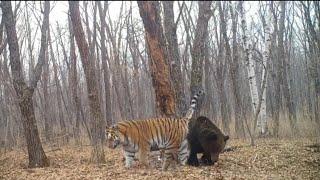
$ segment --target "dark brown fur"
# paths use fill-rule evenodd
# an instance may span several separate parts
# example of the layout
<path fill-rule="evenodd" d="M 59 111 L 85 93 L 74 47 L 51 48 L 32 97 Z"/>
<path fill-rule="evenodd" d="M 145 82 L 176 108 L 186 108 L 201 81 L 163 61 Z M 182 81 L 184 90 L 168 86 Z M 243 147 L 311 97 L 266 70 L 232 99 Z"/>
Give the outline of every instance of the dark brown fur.
<path fill-rule="evenodd" d="M 207 117 L 201 116 L 196 119 L 192 119 L 189 124 L 189 132 L 187 136 L 190 148 L 190 155 L 188 159 L 188 164 L 194 166 L 199 166 L 199 162 L 197 157 L 197 153 L 204 153 L 201 159 L 203 164 L 207 165 L 211 165 L 218 160 L 219 155 L 225 147 L 226 142 L 229 138 L 229 136 L 225 136 Z"/>

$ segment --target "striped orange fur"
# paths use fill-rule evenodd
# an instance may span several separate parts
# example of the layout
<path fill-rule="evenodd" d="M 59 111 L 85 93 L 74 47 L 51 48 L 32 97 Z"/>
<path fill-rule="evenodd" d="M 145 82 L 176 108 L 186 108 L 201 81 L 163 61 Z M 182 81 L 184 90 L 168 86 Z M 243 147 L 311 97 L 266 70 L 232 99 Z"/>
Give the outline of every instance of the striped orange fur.
<path fill-rule="evenodd" d="M 163 171 L 167 169 L 171 162 L 175 161 L 185 165 L 189 155 L 188 141 L 186 139 L 188 131 L 188 123 L 192 116 L 196 106 L 197 100 L 203 93 L 203 91 L 199 91 L 192 99 L 190 108 L 186 118 L 154 118 L 142 120 L 123 121 L 117 123 L 117 124 L 106 129 L 107 142 L 108 148 L 115 148 L 120 144 L 123 148 L 126 161 L 126 167 L 131 167 L 135 155 L 137 154 L 140 162 L 147 165 L 147 157 L 149 150 L 155 147 L 164 151 L 164 161 L 162 167 Z"/>

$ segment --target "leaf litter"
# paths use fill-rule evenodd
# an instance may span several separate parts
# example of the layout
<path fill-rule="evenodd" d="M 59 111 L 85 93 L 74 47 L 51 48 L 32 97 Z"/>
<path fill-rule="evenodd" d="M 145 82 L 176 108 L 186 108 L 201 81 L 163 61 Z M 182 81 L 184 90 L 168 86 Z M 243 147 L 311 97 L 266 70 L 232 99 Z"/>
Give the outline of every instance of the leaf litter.
<path fill-rule="evenodd" d="M 249 143 L 241 140 L 232 140 L 227 144 L 232 149 L 220 154 L 219 161 L 212 166 L 201 166 L 197 167 L 183 166 L 170 167 L 166 172 L 161 171 L 161 162 L 157 162 L 157 157 L 150 158 L 152 162 L 156 162 L 155 167 L 140 167 L 138 162 L 130 169 L 126 169 L 122 160 L 123 157 L 120 149 L 113 150 L 105 148 L 106 163 L 98 165 L 89 162 L 91 149 L 87 146 L 79 147 L 69 146 L 65 146 L 56 151 L 48 152 L 47 155 L 50 160 L 50 167 L 29 169 L 27 168 L 28 160 L 27 154 L 21 150 L 15 150 L 4 154 L 2 153 L 0 157 L 0 179 L 49 179 L 47 180 L 66 179 L 124 179 L 128 180 L 133 179 L 159 179 L 163 180 L 170 179 L 259 179 L 320 179 L 320 157 L 319 146 L 309 139 L 284 140 L 270 139 L 258 139 L 255 147 L 247 145 Z"/>

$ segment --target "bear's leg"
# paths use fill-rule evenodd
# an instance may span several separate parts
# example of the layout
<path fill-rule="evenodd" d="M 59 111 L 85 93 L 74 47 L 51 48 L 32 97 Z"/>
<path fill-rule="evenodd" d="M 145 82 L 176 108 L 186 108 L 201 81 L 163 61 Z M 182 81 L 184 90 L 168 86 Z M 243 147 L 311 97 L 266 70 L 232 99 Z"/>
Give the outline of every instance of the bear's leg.
<path fill-rule="evenodd" d="M 219 157 L 219 153 L 211 153 L 211 159 L 213 163 L 217 162 Z"/>
<path fill-rule="evenodd" d="M 201 162 L 205 165 L 212 165 L 215 163 L 211 160 L 211 156 L 210 151 L 208 154 L 208 152 L 204 152 L 201 158 Z"/>
<path fill-rule="evenodd" d="M 189 158 L 188 159 L 187 164 L 193 166 L 199 166 L 199 162 L 197 157 L 197 153 L 192 149 L 191 149 Z"/>

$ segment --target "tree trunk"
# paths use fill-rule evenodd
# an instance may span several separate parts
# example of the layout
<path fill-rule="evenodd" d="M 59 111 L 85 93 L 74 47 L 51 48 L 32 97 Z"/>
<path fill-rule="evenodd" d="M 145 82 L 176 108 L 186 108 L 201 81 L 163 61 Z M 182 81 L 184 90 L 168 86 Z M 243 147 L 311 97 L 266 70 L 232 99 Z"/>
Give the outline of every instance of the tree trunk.
<path fill-rule="evenodd" d="M 202 86 L 203 63 L 204 62 L 205 54 L 204 50 L 205 48 L 205 42 L 208 36 L 208 23 L 212 15 L 211 7 L 212 1 L 198 1 L 198 7 L 199 7 L 197 23 L 195 32 L 195 36 L 191 53 L 192 59 L 191 81 L 190 90 L 192 95 L 193 94 L 194 94 L 196 90 Z"/>
<path fill-rule="evenodd" d="M 173 82 L 173 84 L 176 94 L 176 112 L 178 116 L 185 114 L 187 109 L 185 100 L 185 96 L 183 86 L 183 80 L 181 70 L 181 65 L 179 53 L 179 49 L 176 31 L 177 29 L 177 25 L 174 21 L 174 16 L 173 5 L 174 1 L 163 1 L 162 4 L 163 4 L 164 14 L 164 28 L 166 40 L 168 45 L 167 47 L 168 57 L 168 61 L 170 65 L 170 71 Z"/>
<path fill-rule="evenodd" d="M 218 52 L 216 60 L 216 67 L 214 76 L 217 83 L 217 90 L 219 98 L 219 102 L 220 116 L 222 122 L 222 126 L 225 133 L 229 134 L 230 132 L 230 127 L 229 127 L 231 120 L 227 105 L 227 93 L 224 87 L 225 83 L 226 69 L 226 62 L 224 57 L 223 59 L 223 42 L 222 38 L 219 38 L 217 28 L 215 28 L 215 37 L 217 41 Z M 220 31 L 220 37 L 222 37 L 222 33 L 221 22 L 219 27 Z M 217 27 L 218 25 L 215 17 L 213 17 L 214 22 Z"/>
<path fill-rule="evenodd" d="M 61 102 L 63 97 L 62 96 L 62 92 L 61 87 L 58 76 L 57 66 L 56 61 L 53 50 L 52 45 L 51 39 L 50 32 L 48 34 L 50 50 L 51 59 L 53 64 L 54 77 L 56 86 L 56 95 L 58 106 L 58 115 L 60 127 L 61 133 L 61 135 L 65 136 L 65 138 L 63 138 L 64 142 L 68 142 L 69 140 L 69 136 L 65 133 L 67 133 L 65 121 L 63 115 L 62 106 L 62 102 Z"/>
<path fill-rule="evenodd" d="M 289 85 L 288 86 L 287 75 L 287 69 L 285 61 L 285 56 L 284 43 L 283 41 L 285 26 L 284 22 L 285 18 L 285 3 L 287 2 L 282 1 L 281 3 L 280 1 L 281 12 L 280 16 L 279 29 L 278 42 L 279 52 L 278 50 L 279 56 L 279 66 L 281 75 L 283 90 L 282 88 L 283 96 L 284 96 L 287 108 L 289 111 L 289 119 L 291 128 L 293 131 L 293 133 L 297 133 L 299 134 L 296 124 L 297 119 L 296 118 L 296 114 L 290 94 Z"/>
<path fill-rule="evenodd" d="M 227 30 L 226 23 L 223 11 L 221 6 L 221 2 L 217 2 L 219 10 L 220 20 L 225 47 L 226 57 L 226 61 L 230 63 L 230 67 L 232 90 L 234 95 L 235 101 L 234 107 L 235 115 L 235 126 L 236 134 L 244 139 L 245 135 L 243 120 L 245 119 L 243 116 L 241 106 L 240 92 L 240 87 L 238 83 L 237 78 L 239 75 L 238 71 L 239 71 L 238 55 L 237 48 L 236 36 L 237 26 L 237 13 L 233 13 L 233 10 L 231 10 L 232 21 L 233 43 L 233 57 L 231 57 L 231 49 L 228 38 L 227 34 Z"/>
<path fill-rule="evenodd" d="M 1 4 L 7 35 L 9 47 L 10 55 L 11 66 L 11 70 L 13 78 L 13 82 L 18 98 L 19 105 L 22 115 L 22 123 L 24 128 L 24 132 L 27 143 L 28 152 L 29 158 L 29 167 L 40 167 L 49 166 L 49 161 L 45 154 L 41 143 L 35 118 L 33 102 L 32 98 L 34 90 L 40 77 L 45 56 L 45 49 L 47 45 L 47 32 L 49 25 L 49 19 L 50 5 L 49 0 L 45 2 L 43 23 L 41 29 L 41 43 L 39 55 L 38 62 L 36 66 L 34 75 L 34 79 L 32 79 L 30 87 L 27 86 L 24 80 L 20 59 L 20 55 L 18 42 L 16 30 L 15 26 L 15 22 L 10 1 L 2 1 Z"/>
<path fill-rule="evenodd" d="M 265 30 L 265 48 L 263 52 L 262 71 L 262 80 L 261 91 L 262 95 L 261 102 L 261 111 L 260 116 L 258 121 L 257 126 L 259 130 L 259 134 L 262 135 L 266 134 L 268 129 L 267 128 L 267 121 L 266 102 L 266 94 L 267 88 L 266 90 L 267 78 L 267 65 L 270 58 L 272 48 L 271 43 L 272 31 L 270 27 L 272 23 L 272 15 L 270 12 L 270 8 L 267 9 L 269 9 L 267 15 L 267 21 L 265 25 L 264 24 Z M 259 99 L 259 104 L 260 102 L 260 97 Z"/>
<path fill-rule="evenodd" d="M 248 32 L 247 27 L 246 20 L 243 8 L 243 4 L 241 1 L 239 5 L 240 6 L 241 22 L 242 36 L 242 40 L 245 52 L 245 62 L 247 69 L 248 76 L 249 86 L 251 97 L 251 101 L 253 112 L 254 114 L 257 110 L 258 100 L 258 91 L 256 82 L 255 67 L 255 66 L 252 55 L 252 46 L 251 41 L 248 37 Z M 249 126 L 247 120 L 245 119 L 246 126 L 250 136 L 251 144 L 252 145 L 254 145 L 254 138 Z"/>
<path fill-rule="evenodd" d="M 171 116 L 175 115 L 175 94 L 170 78 L 170 72 L 167 59 L 166 58 L 165 44 L 163 32 L 160 20 L 159 8 L 160 8 L 159 2 L 146 2 L 138 1 L 139 11 L 144 24 L 147 46 L 148 44 L 149 54 L 151 62 L 149 63 L 152 76 L 153 84 L 155 90 L 157 106 L 158 112 L 166 116 Z"/>
<path fill-rule="evenodd" d="M 99 12 L 101 24 L 100 31 L 101 41 L 100 39 L 101 45 L 101 55 L 103 70 L 104 81 L 105 95 L 105 100 L 106 122 L 108 127 L 112 125 L 112 116 L 111 101 L 111 97 L 110 78 L 110 71 L 107 65 L 107 59 L 109 59 L 109 57 L 107 57 L 107 51 L 105 41 L 106 41 L 106 37 L 105 32 L 106 24 L 105 17 L 106 19 L 107 2 L 104 2 L 104 7 L 102 10 L 101 4 L 99 1 L 98 4 Z"/>
<path fill-rule="evenodd" d="M 48 90 L 48 86 L 50 78 L 49 71 L 49 56 L 48 47 L 46 47 L 45 57 L 44 66 L 43 64 L 42 82 L 43 95 L 44 107 L 44 113 L 45 111 L 43 118 L 44 116 L 45 130 L 45 137 L 47 142 L 49 142 L 51 140 L 53 131 L 52 124 L 53 126 L 52 119 L 50 113 L 51 113 L 51 109 L 49 106 L 50 101 L 49 103 L 50 96 Z"/>
<path fill-rule="evenodd" d="M 225 133 L 230 134 L 230 126 L 229 128 L 230 121 L 230 116 L 228 112 L 227 103 L 226 91 L 225 91 L 224 87 L 224 83 L 223 76 L 216 76 L 218 77 L 216 78 L 221 80 L 217 81 L 218 87 L 218 92 L 220 96 L 220 110 L 222 122 L 222 126 Z"/>
<path fill-rule="evenodd" d="M 134 27 L 134 26 L 130 25 L 133 24 L 132 15 L 132 4 L 130 4 L 130 14 L 127 23 L 127 40 L 129 47 L 130 53 L 132 57 L 133 65 L 133 86 L 136 90 L 132 96 L 137 98 L 135 106 L 134 104 L 136 115 L 141 118 L 145 112 L 146 106 L 147 105 L 145 101 L 144 94 L 142 91 L 143 86 L 142 88 L 143 83 L 142 83 L 141 79 L 143 75 L 143 69 L 141 70 L 139 69 L 140 59 L 139 44 L 136 40 L 136 35 Z"/>
<path fill-rule="evenodd" d="M 81 109 L 81 104 L 80 99 L 78 95 L 78 91 L 77 70 L 77 59 L 75 51 L 75 46 L 73 29 L 72 24 L 70 18 L 68 18 L 69 27 L 70 39 L 70 74 L 70 79 L 71 93 L 73 104 L 74 109 L 75 113 L 75 127 L 73 130 L 76 143 L 77 144 L 81 143 L 80 142 L 80 121 L 81 115 L 80 117 Z M 90 132 L 89 134 L 89 138 L 90 136 Z"/>
<path fill-rule="evenodd" d="M 280 50 L 276 49 L 275 48 L 274 58 L 272 58 L 273 60 L 274 66 L 275 66 L 273 74 L 274 90 L 274 105 L 275 103 L 273 116 L 274 124 L 274 128 L 273 132 L 275 137 L 278 137 L 279 135 L 279 123 L 280 125 L 279 119 L 281 104 L 281 98 L 282 100 L 281 93 L 281 89 L 280 85 L 282 80 L 281 71 L 280 66 L 281 68 L 281 64 L 280 62 L 277 58 L 278 54 L 277 52 Z M 270 14 L 274 14 L 275 13 L 274 11 L 273 2 L 270 2 L 270 3 L 269 7 L 267 7 L 270 12 Z M 273 23 L 274 31 L 276 32 L 278 31 L 277 24 L 277 19 L 275 18 L 273 18 Z M 271 44 L 276 44 L 276 40 L 274 37 Z"/>
<path fill-rule="evenodd" d="M 3 64 L 0 60 L 0 82 L 4 85 L 0 96 L 1 102 L 2 115 L 4 122 L 3 122 L 5 126 L 5 131 L 4 143 L 5 149 L 12 150 L 13 147 L 15 143 L 15 140 L 12 133 L 11 128 L 12 128 L 13 116 L 12 116 L 14 113 L 11 106 L 12 104 L 12 100 L 10 100 L 10 93 L 11 89 L 9 85 L 10 79 L 9 71 L 7 65 L 7 57 L 6 59 L 7 53 L 5 48 L 4 51 L 4 60 Z"/>
<path fill-rule="evenodd" d="M 79 50 L 81 58 L 82 64 L 83 69 L 84 69 L 87 86 L 88 95 L 90 111 L 91 127 L 90 132 L 91 130 L 91 143 L 93 147 L 91 154 L 91 161 L 97 163 L 101 163 L 105 162 L 104 152 L 103 147 L 103 141 L 102 141 L 104 134 L 104 122 L 102 119 L 102 114 L 100 106 L 98 90 L 97 89 L 97 84 L 94 69 L 94 60 L 89 58 L 89 48 L 87 43 L 85 39 L 85 36 L 83 28 L 81 24 L 80 14 L 79 7 L 79 1 L 69 1 L 69 7 L 72 25 L 74 32 L 75 37 Z"/>

